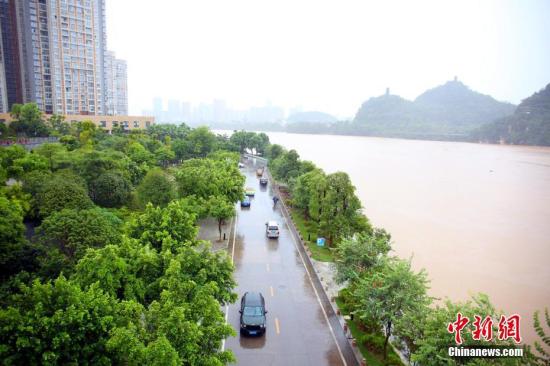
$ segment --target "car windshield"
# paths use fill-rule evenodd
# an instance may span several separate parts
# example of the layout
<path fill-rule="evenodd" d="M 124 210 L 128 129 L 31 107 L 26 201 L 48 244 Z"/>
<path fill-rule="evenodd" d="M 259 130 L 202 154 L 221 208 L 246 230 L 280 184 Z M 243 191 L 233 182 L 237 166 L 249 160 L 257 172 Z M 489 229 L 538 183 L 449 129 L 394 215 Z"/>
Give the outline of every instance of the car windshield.
<path fill-rule="evenodd" d="M 262 316 L 263 314 L 262 308 L 260 307 L 245 307 L 243 313 L 246 316 Z"/>
<path fill-rule="evenodd" d="M 269 226 L 269 230 L 274 231 L 278 230 L 278 227 L 276 226 Z"/>

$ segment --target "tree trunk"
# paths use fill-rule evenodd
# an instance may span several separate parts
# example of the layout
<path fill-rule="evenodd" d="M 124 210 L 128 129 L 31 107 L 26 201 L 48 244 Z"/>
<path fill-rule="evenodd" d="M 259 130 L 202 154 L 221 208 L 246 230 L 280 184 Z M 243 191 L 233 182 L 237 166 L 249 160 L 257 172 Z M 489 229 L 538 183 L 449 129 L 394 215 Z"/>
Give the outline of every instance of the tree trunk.
<path fill-rule="evenodd" d="M 384 362 L 387 358 L 387 348 L 389 340 L 389 338 L 391 334 L 391 325 L 393 324 L 389 320 L 386 326 L 386 335 L 384 345 L 384 358 L 383 356 Z"/>
<path fill-rule="evenodd" d="M 218 219 L 218 223 L 219 235 L 219 239 L 221 242 L 222 234 L 222 225 L 223 219 Z"/>

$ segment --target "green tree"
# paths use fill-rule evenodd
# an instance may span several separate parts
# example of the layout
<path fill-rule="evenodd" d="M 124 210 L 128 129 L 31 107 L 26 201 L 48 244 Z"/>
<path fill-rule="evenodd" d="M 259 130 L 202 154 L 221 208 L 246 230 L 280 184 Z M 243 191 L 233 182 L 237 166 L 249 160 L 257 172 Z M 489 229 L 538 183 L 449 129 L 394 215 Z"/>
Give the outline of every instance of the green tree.
<path fill-rule="evenodd" d="M 293 206 L 304 210 L 305 217 L 307 218 L 313 217 L 315 221 L 318 221 L 320 204 L 325 195 L 326 189 L 326 177 L 323 171 L 319 169 L 316 169 L 301 175 L 297 178 L 295 183 L 292 188 L 292 200 Z"/>
<path fill-rule="evenodd" d="M 352 281 L 357 280 L 384 261 L 386 256 L 391 249 L 390 240 L 390 236 L 384 229 L 376 229 L 373 234 L 367 233 L 359 233 L 352 237 L 342 240 L 335 249 L 336 278 L 337 282 L 342 283 L 346 281 Z"/>
<path fill-rule="evenodd" d="M 244 194 L 243 187 L 245 181 L 244 177 L 240 172 L 237 165 L 232 162 L 224 161 L 218 161 L 210 159 L 193 159 L 184 162 L 176 173 L 176 178 L 179 188 L 179 192 L 182 197 L 193 195 L 199 198 L 207 199 L 211 196 L 222 195 L 226 197 L 229 202 L 236 202 L 242 198 Z"/>
<path fill-rule="evenodd" d="M 12 166 L 8 170 L 10 176 L 16 178 L 20 179 L 24 174 L 34 171 L 39 171 L 43 172 L 48 170 L 48 163 L 46 159 L 39 155 L 35 154 L 28 154 L 23 157 L 15 160 L 14 160 Z"/>
<path fill-rule="evenodd" d="M 52 130 L 52 134 L 59 136 L 67 135 L 71 134 L 71 124 L 65 121 L 65 117 L 63 115 L 53 114 L 48 120 L 48 124 Z"/>
<path fill-rule="evenodd" d="M 249 132 L 243 130 L 239 131 L 234 131 L 229 140 L 234 145 L 238 146 L 240 153 L 244 153 L 247 149 L 252 150 L 259 141 L 255 141 L 256 134 L 253 132 Z"/>
<path fill-rule="evenodd" d="M 535 330 L 537 334 L 540 338 L 543 343 L 542 345 L 539 341 L 535 341 L 534 345 L 535 349 L 539 354 L 534 356 L 538 364 L 543 365 L 550 365 L 550 353 L 548 350 L 550 347 L 550 336 L 547 335 L 540 321 L 539 316 L 539 312 L 538 310 L 533 314 L 534 326 Z M 544 312 L 546 326 L 550 329 L 550 316 L 547 307 Z"/>
<path fill-rule="evenodd" d="M 74 364 L 80 363 L 94 365 L 108 365 L 111 353 L 107 351 L 106 344 L 110 336 L 109 332 L 118 320 L 115 301 L 95 285 L 84 291 L 61 276 L 53 282 L 40 283 L 36 281 L 30 286 L 23 286 L 20 294 L 13 296 L 9 307 L 0 309 L 0 357 L 5 365 Z"/>
<path fill-rule="evenodd" d="M 134 142 L 129 145 L 128 150 L 128 155 L 130 159 L 139 164 L 144 163 L 151 165 L 153 164 L 155 158 L 153 154 L 149 151 L 141 144 L 138 142 Z"/>
<path fill-rule="evenodd" d="M 71 279 L 85 289 L 98 283 L 103 291 L 112 296 L 121 300 L 134 300 L 142 304 L 148 304 L 159 296 L 159 279 L 162 274 L 162 261 L 157 251 L 148 246 L 141 244 L 137 240 L 124 237 L 119 245 L 109 244 L 102 248 L 88 250 L 84 256 L 77 264 Z"/>
<path fill-rule="evenodd" d="M 65 153 L 67 150 L 63 144 L 57 143 L 46 143 L 39 146 L 32 151 L 40 156 L 45 158 L 48 162 L 48 166 L 51 171 L 53 171 L 55 166 L 54 164 L 56 155 Z"/>
<path fill-rule="evenodd" d="M 59 143 L 63 145 L 69 151 L 73 151 L 78 148 L 80 147 L 80 143 L 74 136 L 70 135 L 64 135 L 59 138 Z"/>
<path fill-rule="evenodd" d="M 118 244 L 121 240 L 120 230 L 122 223 L 115 215 L 101 208 L 94 208 L 84 210 L 64 209 L 45 218 L 37 229 L 37 241 L 43 246 L 45 255 L 42 259 L 42 272 L 46 277 L 54 278 L 61 272 L 70 273 L 78 260 L 83 257 L 88 248 L 98 248 L 110 244 Z"/>
<path fill-rule="evenodd" d="M 351 182 L 348 175 L 342 172 L 337 172 L 327 176 L 327 187 L 321 202 L 321 213 L 319 216 L 319 225 L 321 234 L 327 238 L 329 245 L 339 241 L 341 238 L 351 236 L 354 232 L 368 230 L 368 225 L 366 221 L 362 216 L 360 212 L 361 204 L 355 193 L 355 188 Z"/>
<path fill-rule="evenodd" d="M 89 191 L 92 200 L 97 204 L 104 207 L 119 207 L 128 202 L 131 194 L 131 184 L 127 178 L 126 178 L 118 171 L 111 171 L 105 172 L 100 175 L 91 183 Z"/>
<path fill-rule="evenodd" d="M 162 167 L 166 168 L 170 162 L 174 160 L 176 156 L 170 145 L 163 145 L 154 152 L 155 157 L 158 162 Z"/>
<path fill-rule="evenodd" d="M 235 208 L 233 203 L 228 201 L 226 197 L 222 196 L 211 196 L 207 202 L 208 210 L 210 216 L 214 218 L 218 221 L 219 239 L 220 241 L 222 238 L 222 226 L 226 220 L 230 219 L 231 217 L 235 216 Z"/>
<path fill-rule="evenodd" d="M 26 150 L 22 146 L 18 145 L 13 145 L 8 147 L 2 148 L 0 150 L 0 162 L 3 168 L 7 170 L 13 166 L 15 160 L 24 158 L 28 154 Z"/>
<path fill-rule="evenodd" d="M 283 182 L 289 183 L 291 179 L 296 178 L 301 174 L 301 166 L 298 153 L 294 149 L 284 153 L 278 157 L 270 161 L 271 170 L 275 178 Z"/>
<path fill-rule="evenodd" d="M 25 135 L 29 137 L 33 137 L 48 136 L 49 132 L 48 128 L 42 119 L 42 113 L 35 103 L 22 104 L 13 104 L 10 114 L 15 120 L 10 124 L 10 128 L 16 133 Z"/>
<path fill-rule="evenodd" d="M 175 244 L 171 241 L 163 242 L 169 238 L 173 239 L 177 245 L 194 245 L 193 240 L 197 237 L 198 229 L 195 224 L 197 219 L 197 214 L 183 201 L 171 201 L 166 208 L 156 207 L 148 203 L 143 214 L 136 215 L 130 222 L 128 226 L 128 232 L 130 237 L 137 239 L 144 244 L 149 244 L 154 248 L 160 251 L 165 251 L 166 249 L 174 250 L 169 246 Z M 162 245 L 168 244 L 167 248 Z"/>
<path fill-rule="evenodd" d="M 179 144 L 174 146 L 178 159 L 185 159 L 202 157 L 206 157 L 210 152 L 214 151 L 216 144 L 216 135 L 213 134 L 208 127 L 198 127 L 189 132 L 186 139 L 184 140 L 184 144 Z"/>
<path fill-rule="evenodd" d="M 410 261 L 406 261 L 395 258 L 390 258 L 356 282 L 357 286 L 353 293 L 356 303 L 355 313 L 361 319 L 371 324 L 378 322 L 383 324 L 385 332 L 384 353 L 384 360 L 387 356 L 387 348 L 394 324 L 406 314 L 421 311 L 431 300 L 427 295 L 427 287 L 428 281 L 426 272 L 423 270 L 417 273 L 412 272 Z"/>
<path fill-rule="evenodd" d="M 281 145 L 275 144 L 270 144 L 266 150 L 266 157 L 271 160 L 275 160 L 283 154 L 285 150 L 284 149 Z"/>
<path fill-rule="evenodd" d="M 92 207 L 93 204 L 88 195 L 87 191 L 84 187 L 80 178 L 72 173 L 57 173 L 49 180 L 44 182 L 37 196 L 37 202 L 40 216 L 46 217 L 55 212 L 64 209 L 86 209 Z"/>
<path fill-rule="evenodd" d="M 24 237 L 25 229 L 23 222 L 23 210 L 17 202 L 0 195 L 0 280 L 2 281 L 22 270 L 33 270 L 36 265 L 33 249 L 27 245 Z"/>
<path fill-rule="evenodd" d="M 177 198 L 176 185 L 173 177 L 170 176 L 162 170 L 157 168 L 158 169 L 151 169 L 137 188 L 137 198 L 144 207 L 147 203 L 151 203 L 155 206 L 159 206 L 164 207 L 173 200 Z"/>

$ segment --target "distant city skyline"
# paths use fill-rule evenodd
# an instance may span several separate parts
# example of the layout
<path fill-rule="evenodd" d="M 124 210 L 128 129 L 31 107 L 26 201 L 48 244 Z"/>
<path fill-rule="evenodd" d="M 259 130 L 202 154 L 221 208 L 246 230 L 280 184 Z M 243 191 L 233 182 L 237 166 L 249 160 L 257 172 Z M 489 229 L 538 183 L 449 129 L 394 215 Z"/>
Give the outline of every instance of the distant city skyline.
<path fill-rule="evenodd" d="M 141 110 L 141 113 L 146 116 L 154 116 L 157 122 L 177 123 L 184 122 L 193 125 L 207 123 L 253 122 L 270 123 L 278 123 L 283 122 L 288 115 L 294 113 L 302 111 L 301 107 L 295 106 L 287 111 L 282 107 L 274 105 L 268 101 L 262 106 L 255 106 L 244 109 L 237 109 L 227 104 L 225 100 L 215 99 L 210 102 L 196 103 L 196 104 L 174 99 L 170 99 L 166 100 L 160 97 L 156 97 L 152 99 L 151 108 Z"/>
<path fill-rule="evenodd" d="M 441 0 L 405 1 L 392 0 L 383 2 L 347 0 L 328 2 L 310 0 L 266 2 L 247 0 L 223 1 L 207 0 L 195 2 L 187 1 L 158 0 L 153 4 L 144 0 L 107 0 L 107 28 L 110 44 L 128 63 L 130 110 L 136 114 L 149 107 L 152 97 L 183 100 L 194 104 L 209 103 L 215 99 L 223 99 L 231 107 L 240 110 L 263 105 L 266 100 L 287 109 L 300 104 L 306 110 L 320 110 L 340 118 L 353 116 L 364 101 L 373 96 L 382 95 L 387 87 L 394 93 L 411 100 L 427 89 L 444 83 L 456 76 L 473 90 L 516 104 L 550 82 L 550 48 L 547 43 L 550 32 L 550 2 L 545 0 L 466 0 L 458 2 Z"/>

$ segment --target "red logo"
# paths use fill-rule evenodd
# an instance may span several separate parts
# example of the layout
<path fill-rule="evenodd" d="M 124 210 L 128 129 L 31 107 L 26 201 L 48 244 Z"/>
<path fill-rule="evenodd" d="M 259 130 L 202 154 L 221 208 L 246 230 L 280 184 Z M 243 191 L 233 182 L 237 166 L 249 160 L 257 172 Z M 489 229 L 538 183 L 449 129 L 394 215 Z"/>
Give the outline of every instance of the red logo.
<path fill-rule="evenodd" d="M 512 339 L 517 343 L 521 343 L 520 326 L 520 316 L 516 314 L 508 317 L 502 315 L 498 324 L 498 340 L 504 340 Z M 487 342 L 493 340 L 493 319 L 488 315 L 483 318 L 478 315 L 474 315 L 475 320 L 472 322 L 473 328 L 471 332 L 473 340 L 478 340 L 485 339 Z M 448 333 L 454 333 L 456 344 L 463 344 L 462 332 L 470 322 L 469 318 L 464 316 L 459 312 L 457 315 L 456 321 L 448 324 L 447 329 Z"/>
<path fill-rule="evenodd" d="M 455 333 L 455 342 L 458 344 L 462 344 L 462 340 L 461 333 L 462 329 L 469 323 L 469 318 L 465 317 L 464 318 L 460 312 L 457 315 L 457 319 L 454 323 L 449 323 L 447 329 L 449 333 Z"/>
<path fill-rule="evenodd" d="M 501 317 L 498 326 L 499 331 L 498 338 L 500 340 L 506 340 L 510 338 L 514 339 L 515 343 L 521 343 L 520 326 L 520 315 L 515 314 L 507 318 L 503 314 Z"/>

